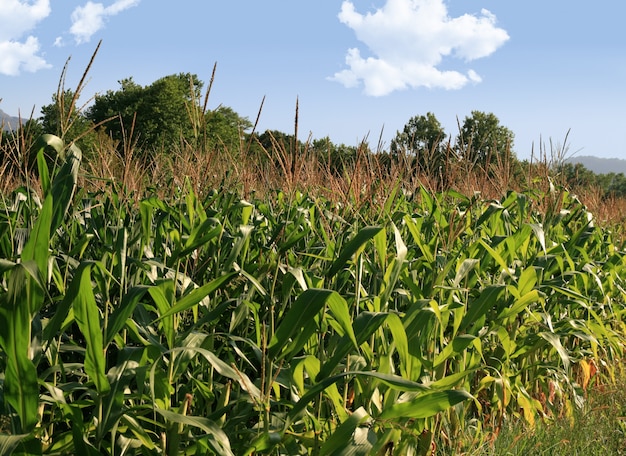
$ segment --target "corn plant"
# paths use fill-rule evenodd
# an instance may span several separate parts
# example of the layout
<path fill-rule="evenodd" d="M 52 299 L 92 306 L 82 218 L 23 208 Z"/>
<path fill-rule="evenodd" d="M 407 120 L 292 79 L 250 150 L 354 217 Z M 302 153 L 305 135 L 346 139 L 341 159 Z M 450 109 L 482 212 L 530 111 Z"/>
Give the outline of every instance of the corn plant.
<path fill-rule="evenodd" d="M 81 151 L 53 136 L 44 136 L 38 150 L 38 172 L 42 195 L 23 187 L 4 199 L 0 221 L 0 425 L 2 454 L 80 454 L 137 455 L 220 454 L 433 454 L 438 447 L 449 453 L 488 439 L 512 419 L 533 423 L 573 415 L 594 382 L 591 371 L 610 379 L 623 353 L 624 255 L 609 229 L 596 228 L 592 215 L 573 195 L 555 190 L 546 194 L 509 192 L 497 201 L 450 191 L 435 193 L 422 188 L 410 195 L 396 186 L 384 201 L 359 202 L 358 208 L 294 191 L 246 201 L 235 190 L 223 188 L 198 196 L 188 181 L 169 200 L 150 195 L 137 201 L 122 195 L 116 183 L 94 194 L 77 187 Z M 58 162 L 46 162 L 44 151 L 52 146 Z"/>

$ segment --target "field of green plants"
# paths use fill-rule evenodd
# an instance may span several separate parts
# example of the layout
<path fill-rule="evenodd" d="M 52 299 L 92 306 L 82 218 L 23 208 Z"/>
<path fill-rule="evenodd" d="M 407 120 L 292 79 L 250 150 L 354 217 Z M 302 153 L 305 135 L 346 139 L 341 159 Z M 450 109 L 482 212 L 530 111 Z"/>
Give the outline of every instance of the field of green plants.
<path fill-rule="evenodd" d="M 105 455 L 403 455 L 464 454 L 488 446 L 511 422 L 529 430 L 541 423 L 572 420 L 596 385 L 609 384 L 620 372 L 623 357 L 626 261 L 623 243 L 607 226 L 598 226 L 594 217 L 575 196 L 558 187 L 507 193 L 496 199 L 417 187 L 411 193 L 398 183 L 384 197 L 363 199 L 358 206 L 313 194 L 279 191 L 245 200 L 237 190 L 224 185 L 200 195 L 187 180 L 172 197 L 125 198 L 112 181 L 107 189 L 91 193 L 79 186 L 81 150 L 47 134 L 37 154 L 37 180 L 2 197 L 0 211 L 0 454 Z M 55 148 L 59 160 L 52 165 L 43 152 Z"/>

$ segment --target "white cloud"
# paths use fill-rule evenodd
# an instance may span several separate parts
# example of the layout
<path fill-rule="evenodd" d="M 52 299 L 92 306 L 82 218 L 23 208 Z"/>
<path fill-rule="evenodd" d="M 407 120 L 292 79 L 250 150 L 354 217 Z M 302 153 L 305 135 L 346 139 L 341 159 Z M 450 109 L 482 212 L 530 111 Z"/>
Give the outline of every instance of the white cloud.
<path fill-rule="evenodd" d="M 471 69 L 465 74 L 454 70 L 443 71 L 438 68 L 444 57 L 456 57 L 467 62 L 490 55 L 510 38 L 504 29 L 496 27 L 496 17 L 484 8 L 479 15 L 466 14 L 455 18 L 450 17 L 443 0 L 387 0 L 384 6 L 372 13 L 361 14 L 356 11 L 353 2 L 346 0 L 342 5 L 339 20 L 356 32 L 357 39 L 366 45 L 373 56 L 364 58 L 358 48 L 349 49 L 346 56 L 347 69 L 339 72 L 329 79 L 342 83 L 345 87 L 358 87 L 362 82 L 366 95 L 383 96 L 397 90 L 422 86 L 432 88 L 458 89 L 470 82 L 479 83 L 482 78 Z"/>
<path fill-rule="evenodd" d="M 102 3 L 96 3 L 89 1 L 83 6 L 77 7 L 71 14 L 72 25 L 69 31 L 74 37 L 77 44 L 88 42 L 94 34 L 104 27 L 106 19 L 139 4 L 140 0 L 118 0 L 106 8 Z"/>
<path fill-rule="evenodd" d="M 51 13 L 49 0 L 37 0 L 33 2 L 13 0 L 0 0 L 0 74 L 11 75 L 19 75 L 22 70 L 33 72 L 51 66 L 39 54 L 40 49 L 37 37 L 31 36 L 23 37 Z"/>
<path fill-rule="evenodd" d="M 19 75 L 22 70 L 34 72 L 44 68 L 48 68 L 51 66 L 41 57 L 37 55 L 39 51 L 39 44 L 37 38 L 29 36 L 25 42 L 9 41 L 4 41 L 0 42 L 0 74 L 15 76 Z"/>

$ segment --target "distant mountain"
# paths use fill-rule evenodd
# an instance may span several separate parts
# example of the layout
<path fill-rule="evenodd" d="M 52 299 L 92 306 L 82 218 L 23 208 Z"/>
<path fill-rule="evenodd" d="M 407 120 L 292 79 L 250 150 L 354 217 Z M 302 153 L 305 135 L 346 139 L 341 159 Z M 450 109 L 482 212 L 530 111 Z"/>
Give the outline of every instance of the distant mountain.
<path fill-rule="evenodd" d="M 0 109 L 0 126 L 1 124 L 3 130 L 8 130 L 17 129 L 17 128 L 19 124 L 19 119 L 18 117 L 10 116 Z"/>
<path fill-rule="evenodd" d="M 626 174 L 626 160 L 614 158 L 602 158 L 591 156 L 579 156 L 570 158 L 564 161 L 571 163 L 579 163 L 589 170 L 597 174 L 622 173 Z"/>

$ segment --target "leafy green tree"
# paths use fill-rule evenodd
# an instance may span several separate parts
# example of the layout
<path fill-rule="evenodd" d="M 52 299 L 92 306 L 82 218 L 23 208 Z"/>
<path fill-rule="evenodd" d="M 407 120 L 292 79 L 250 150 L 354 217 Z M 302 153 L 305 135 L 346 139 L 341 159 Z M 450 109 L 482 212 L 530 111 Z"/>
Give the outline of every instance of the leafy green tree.
<path fill-rule="evenodd" d="M 358 148 L 353 146 L 348 146 L 344 144 L 334 144 L 328 136 L 323 138 L 313 140 L 310 145 L 309 150 L 312 155 L 317 158 L 321 166 L 337 176 L 343 176 L 346 172 L 350 173 L 354 168 L 357 158 L 357 154 Z"/>
<path fill-rule="evenodd" d="M 219 106 L 217 109 L 208 111 L 205 116 L 206 122 L 206 138 L 209 144 L 215 147 L 222 147 L 226 150 L 234 153 L 240 149 L 242 145 L 246 140 L 245 132 L 251 129 L 253 125 L 249 120 L 238 115 L 232 108 L 225 106 Z"/>
<path fill-rule="evenodd" d="M 501 125 L 499 119 L 492 113 L 487 113 L 480 111 L 472 111 L 471 116 L 465 117 L 458 136 L 456 142 L 457 151 L 460 157 L 470 163 L 484 166 L 491 162 L 510 156 L 513 147 L 514 133 L 506 127 Z"/>
<path fill-rule="evenodd" d="M 192 119 L 196 117 L 194 110 L 200 109 L 197 103 L 199 99 L 203 83 L 194 75 L 187 73 L 180 74 L 167 76 L 156 81 L 149 86 L 145 88 L 138 113 L 139 130 L 145 137 L 145 141 L 154 146 L 166 149 L 180 143 L 182 138 L 189 140 L 196 136 Z"/>
<path fill-rule="evenodd" d="M 596 181 L 597 185 L 603 189 L 605 197 L 611 196 L 612 197 L 622 197 L 626 196 L 626 176 L 622 173 L 610 173 L 604 174 L 596 175 Z"/>
<path fill-rule="evenodd" d="M 588 187 L 593 185 L 597 182 L 597 177 L 595 173 L 587 168 L 582 163 L 577 163 L 565 162 L 558 167 L 558 174 L 561 180 L 567 187 L 572 188 Z"/>
<path fill-rule="evenodd" d="M 418 156 L 425 154 L 430 154 L 431 151 L 437 151 L 441 146 L 442 141 L 446 138 L 445 130 L 432 112 L 428 112 L 426 115 L 414 116 L 405 125 L 402 131 L 398 131 L 395 138 L 391 141 L 391 149 L 392 153 L 397 153 L 404 152 Z"/>
<path fill-rule="evenodd" d="M 222 106 L 204 113 L 199 103 L 203 84 L 195 74 L 181 73 L 163 77 L 144 87 L 136 83 L 132 77 L 119 81 L 120 89 L 116 91 L 109 90 L 104 95 L 96 96 L 95 102 L 86 115 L 94 123 L 106 122 L 104 128 L 111 137 L 121 143 L 130 140 L 136 143 L 146 153 L 157 151 L 175 149 L 184 143 L 197 147 L 225 147 L 231 151 L 239 146 L 243 132 L 251 127 L 251 123 L 230 108 Z"/>
<path fill-rule="evenodd" d="M 120 89 L 116 91 L 109 90 L 103 95 L 96 95 L 94 104 L 87 110 L 86 114 L 89 119 L 96 124 L 105 123 L 104 127 L 108 134 L 115 140 L 122 142 L 128 133 L 133 129 L 135 118 L 141 107 L 144 89 L 130 77 L 119 81 Z"/>
<path fill-rule="evenodd" d="M 135 83 L 132 77 L 119 81 L 120 89 L 116 91 L 109 90 L 103 95 L 97 96 L 93 105 L 87 112 L 87 117 L 95 123 L 107 122 L 105 128 L 112 138 L 121 142 L 131 138 L 146 149 L 158 150 L 180 144 L 181 139 L 193 137 L 193 126 L 190 119 L 189 109 L 199 109 L 194 101 L 198 99 L 203 84 L 195 75 L 182 73 L 164 77 L 145 87 Z"/>
<path fill-rule="evenodd" d="M 52 103 L 42 107 L 40 120 L 41 132 L 57 135 L 63 139 L 65 143 L 76 142 L 79 147 L 84 154 L 89 155 L 95 147 L 95 134 L 92 122 L 85 115 L 77 104 L 78 98 L 75 99 L 75 92 L 69 89 L 60 96 L 57 94 L 52 95 Z M 34 131 L 35 125 L 29 125 L 30 132 Z"/>
<path fill-rule="evenodd" d="M 449 148 L 446 139 L 446 133 L 440 122 L 431 111 L 426 114 L 412 117 L 404 127 L 402 131 L 398 131 L 390 146 L 391 157 L 405 156 L 409 160 L 409 164 L 414 165 L 420 172 L 442 184 L 446 179 L 449 156 Z"/>

